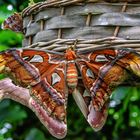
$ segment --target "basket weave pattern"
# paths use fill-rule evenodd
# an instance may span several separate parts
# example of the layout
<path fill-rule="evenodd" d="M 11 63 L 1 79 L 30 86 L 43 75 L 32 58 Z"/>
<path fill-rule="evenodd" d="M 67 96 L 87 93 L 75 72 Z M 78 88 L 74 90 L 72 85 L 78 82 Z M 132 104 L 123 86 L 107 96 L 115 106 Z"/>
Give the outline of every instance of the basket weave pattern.
<path fill-rule="evenodd" d="M 23 24 L 25 33 L 25 38 L 23 42 L 23 46 L 26 47 L 38 48 L 54 50 L 58 51 L 62 51 L 66 49 L 67 45 L 73 44 L 74 40 L 78 38 L 77 48 L 81 50 L 89 49 L 93 48 L 116 47 L 131 47 L 135 49 L 139 52 L 140 36 L 140 4 L 123 2 L 124 3 L 115 3 L 99 2 L 95 2 L 95 0 L 86 1 L 86 3 L 83 3 L 82 0 L 74 0 L 70 1 L 66 0 L 60 1 L 55 1 L 39 3 L 28 8 L 23 11 L 23 16 L 24 20 Z"/>

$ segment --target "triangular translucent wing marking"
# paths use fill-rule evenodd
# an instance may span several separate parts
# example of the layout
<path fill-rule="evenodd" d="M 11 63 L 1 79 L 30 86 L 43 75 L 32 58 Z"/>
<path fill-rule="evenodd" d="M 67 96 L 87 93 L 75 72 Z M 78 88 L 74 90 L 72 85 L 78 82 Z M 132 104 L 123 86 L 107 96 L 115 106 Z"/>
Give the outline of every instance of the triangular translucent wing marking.
<path fill-rule="evenodd" d="M 95 77 L 93 73 L 90 69 L 87 69 L 86 74 L 87 77 L 92 77 L 90 78 L 95 79 Z"/>
<path fill-rule="evenodd" d="M 95 61 L 96 62 L 107 62 L 108 60 L 105 55 L 101 54 L 103 55 L 99 54 L 101 55 L 97 55 Z"/>
<path fill-rule="evenodd" d="M 44 61 L 42 57 L 43 56 L 38 55 L 34 55 L 34 57 L 28 62 L 33 63 L 37 63 L 35 62 L 40 63 Z"/>
<path fill-rule="evenodd" d="M 57 73 L 53 73 L 52 76 L 52 85 L 53 85 L 61 81 L 61 78 Z"/>

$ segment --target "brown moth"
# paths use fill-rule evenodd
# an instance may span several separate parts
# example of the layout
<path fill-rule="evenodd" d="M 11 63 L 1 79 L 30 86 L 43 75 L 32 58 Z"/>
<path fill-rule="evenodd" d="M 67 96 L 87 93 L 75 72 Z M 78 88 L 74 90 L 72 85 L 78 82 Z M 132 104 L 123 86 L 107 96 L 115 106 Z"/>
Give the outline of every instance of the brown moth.
<path fill-rule="evenodd" d="M 85 52 L 75 51 L 71 46 L 63 53 L 42 51 L 33 49 L 14 49 L 1 52 L 0 57 L 0 69 L 1 73 L 5 73 L 17 84 L 25 88 L 29 88 L 31 97 L 30 103 L 30 107 L 38 113 L 36 114 L 43 114 L 37 116 L 44 116 L 42 121 L 47 127 L 51 134 L 59 138 L 63 138 L 66 134 L 66 118 L 67 98 L 69 93 L 72 94 L 77 104 L 85 117 L 94 130 L 97 131 L 101 129 L 106 121 L 109 98 L 114 88 L 121 84 L 128 79 L 133 75 L 134 75 L 138 78 L 140 75 L 139 67 L 140 63 L 140 55 L 130 49 L 108 49 L 89 52 Z"/>
<path fill-rule="evenodd" d="M 17 13 L 15 13 L 9 17 L 3 22 L 2 27 L 4 29 L 9 29 L 16 32 L 23 32 L 23 21 L 21 15 Z"/>

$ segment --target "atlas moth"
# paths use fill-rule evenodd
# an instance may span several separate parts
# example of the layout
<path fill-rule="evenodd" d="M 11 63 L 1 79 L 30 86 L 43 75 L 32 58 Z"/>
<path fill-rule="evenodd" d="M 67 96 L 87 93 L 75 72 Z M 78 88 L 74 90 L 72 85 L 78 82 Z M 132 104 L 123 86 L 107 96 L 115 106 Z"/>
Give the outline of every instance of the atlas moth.
<path fill-rule="evenodd" d="M 65 137 L 67 130 L 67 118 L 66 120 L 67 112 L 66 114 L 68 94 L 72 94 L 78 106 L 92 128 L 96 131 L 100 130 L 103 126 L 107 118 L 107 113 L 109 98 L 112 92 L 115 88 L 129 79 L 133 79 L 133 77 L 139 78 L 140 74 L 140 56 L 134 50 L 130 49 L 118 49 L 114 48 L 88 51 L 83 52 L 76 49 L 76 45 L 72 46 L 68 46 L 65 52 L 43 51 L 44 50 L 29 49 L 25 48 L 19 49 L 11 49 L 0 53 L 0 72 L 6 74 L 13 80 L 15 84 L 27 89 L 29 89 L 31 98 L 29 102 L 29 106 L 34 110 L 39 117 L 42 122 L 48 129 L 51 134 L 58 138 L 62 138 Z M 16 27 L 13 23 L 11 27 L 11 22 L 4 22 L 4 27 L 16 30 L 12 27 Z M 17 21 L 15 24 L 19 23 Z"/>

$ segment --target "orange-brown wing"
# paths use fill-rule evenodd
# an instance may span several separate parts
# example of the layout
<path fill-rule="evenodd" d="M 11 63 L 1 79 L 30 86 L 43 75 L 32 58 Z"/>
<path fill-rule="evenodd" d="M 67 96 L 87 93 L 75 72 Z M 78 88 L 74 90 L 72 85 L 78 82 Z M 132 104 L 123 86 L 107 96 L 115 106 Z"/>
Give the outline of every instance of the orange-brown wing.
<path fill-rule="evenodd" d="M 110 60 L 114 58 L 116 54 L 115 50 L 111 49 L 107 49 L 109 50 L 104 50 L 96 51 L 86 54 L 78 56 L 81 58 L 79 60 L 78 58 L 77 64 L 82 77 L 83 83 L 87 90 L 90 91 L 90 89 L 97 78 L 100 70 L 101 68 L 102 67 L 109 62 L 110 62 Z"/>
<path fill-rule="evenodd" d="M 61 138 L 65 136 L 66 134 L 67 129 L 66 124 L 66 113 L 67 99 L 68 93 L 65 80 L 66 65 L 64 60 L 62 56 L 57 54 L 53 54 L 44 52 L 45 51 L 40 51 L 28 50 L 24 49 L 22 56 L 24 59 L 34 65 L 39 72 L 41 81 L 34 85 L 30 88 L 32 98 L 32 102 L 34 102 L 40 106 L 44 110 L 45 110 L 46 115 L 50 117 L 49 121 L 47 118 L 49 117 L 44 117 L 44 119 L 47 119 L 48 123 L 47 127 L 51 134 L 55 136 L 56 137 Z M 36 109 L 37 110 L 38 106 Z"/>
<path fill-rule="evenodd" d="M 27 50 L 25 49 L 21 51 L 15 50 L 10 50 L 5 52 L 1 52 L 0 59 L 0 66 L 1 72 L 5 72 L 9 74 L 10 76 L 15 77 L 11 79 L 18 81 L 18 84 L 23 87 L 30 87 L 30 93 L 32 97 L 30 101 L 30 105 L 32 109 L 36 112 L 37 116 L 41 117 L 40 119 L 48 129 L 52 135 L 53 135 L 58 138 L 63 138 L 66 134 L 67 129 L 66 124 L 66 114 L 67 94 L 67 90 L 65 84 L 65 62 L 62 60 L 60 60 L 61 56 L 53 54 L 50 54 L 43 51 L 31 50 Z"/>
<path fill-rule="evenodd" d="M 4 21 L 3 25 L 3 29 L 9 29 L 16 32 L 23 32 L 23 23 L 21 15 L 17 13 L 15 13 L 9 17 Z"/>
<path fill-rule="evenodd" d="M 31 87 L 31 96 L 32 96 L 34 101 L 35 101 L 45 110 L 47 115 L 50 116 L 53 121 L 49 122 L 51 121 L 48 122 L 49 126 L 47 127 L 51 134 L 55 136 L 56 137 L 61 138 L 65 136 L 66 134 L 67 129 L 66 126 L 66 114 L 67 98 L 68 94 L 65 81 L 65 65 L 66 64 L 62 63 L 58 65 L 58 66 L 48 70 L 46 70 L 46 73 L 44 73 L 43 79 L 37 84 Z"/>
<path fill-rule="evenodd" d="M 14 49 L 6 51 L 0 53 L 0 72 L 6 73 L 11 79 L 13 79 L 14 82 L 17 83 L 23 87 L 27 87 L 29 85 L 33 85 L 38 82 L 40 81 L 40 75 L 38 71 L 33 64 L 30 63 L 24 60 L 21 55 L 22 53 L 22 51 Z"/>
<path fill-rule="evenodd" d="M 140 75 L 139 69 L 140 61 L 140 56 L 133 51 L 129 49 L 121 49 L 117 50 L 111 50 L 115 52 L 114 53 L 106 55 L 105 59 L 103 60 L 107 59 L 108 60 L 101 64 L 98 60 L 98 64 L 95 58 L 97 58 L 99 54 L 95 57 L 96 54 L 92 53 L 88 58 L 94 58 L 89 61 L 83 59 L 83 61 L 79 62 L 78 61 L 79 69 L 80 69 L 84 85 L 89 94 L 90 99 L 89 109 L 89 113 L 87 114 L 88 118 L 88 121 L 95 130 L 96 130 L 100 129 L 103 125 L 105 121 L 107 113 L 106 114 L 107 104 L 110 96 L 115 87 L 116 87 L 121 84 L 126 80 L 129 78 L 133 78 L 131 77 L 134 73 L 138 78 Z M 105 50 L 102 55 L 109 52 L 107 51 L 109 50 Z M 93 57 L 89 57 L 92 56 L 93 54 Z"/>
<path fill-rule="evenodd" d="M 108 113 L 107 111 L 108 107 L 108 103 L 107 101 L 100 111 L 96 111 L 94 108 L 94 106 L 90 103 L 92 102 L 92 98 L 88 91 L 86 90 L 82 84 L 80 85 L 78 85 L 78 87 L 74 92 L 72 95 L 73 95 L 74 99 L 75 100 L 77 104 L 84 116 L 87 120 L 90 125 L 95 131 L 99 131 L 104 125 L 106 121 Z"/>
<path fill-rule="evenodd" d="M 134 75 L 139 79 L 140 74 L 139 70 L 140 70 L 139 64 L 140 66 L 140 55 L 129 49 L 118 49 L 120 50 L 116 50 L 116 56 L 110 61 L 101 68 L 98 74 L 98 78 L 95 81 L 90 89 L 90 93 L 91 93 L 93 99 L 92 102 L 95 109 L 96 110 L 98 111 L 99 110 L 103 107 L 105 103 L 109 98 L 112 92 L 117 86 L 121 84 L 125 81 L 130 78 L 132 80 L 131 83 L 135 82 L 134 81 L 133 77 Z"/>
<path fill-rule="evenodd" d="M 22 57 L 27 61 L 34 65 L 39 71 L 41 80 L 40 82 L 33 86 L 31 86 L 31 94 L 33 101 L 40 105 L 45 111 L 47 115 L 51 117 L 51 121 L 52 122 L 48 121 L 48 125 L 47 127 L 51 134 L 59 138 L 61 138 L 65 136 L 67 131 L 66 124 L 66 109 L 68 92 L 67 91 L 65 79 L 65 72 L 66 66 L 64 61 L 63 60 L 62 56 L 55 54 L 50 54 L 43 51 L 24 50 L 22 54 Z M 46 118 L 48 117 L 43 117 Z"/>
<path fill-rule="evenodd" d="M 116 63 L 122 67 L 123 68 L 129 71 L 139 77 L 140 75 L 140 54 L 136 53 L 136 52 L 135 50 L 127 49 L 122 50 L 124 49 L 120 50 L 118 50 L 118 55 L 123 53 L 123 57 L 120 59 Z"/>
<path fill-rule="evenodd" d="M 100 50 L 102 51 L 98 51 L 78 56 L 81 58 L 77 62 L 78 67 L 82 77 L 81 85 L 83 84 L 84 86 L 79 86 L 79 97 L 81 97 L 80 101 L 79 103 L 77 99 L 76 101 L 80 106 L 81 110 L 85 110 L 86 111 L 82 111 L 87 120 L 94 130 L 96 131 L 100 130 L 103 126 L 106 120 L 107 116 L 107 114 L 108 102 L 106 102 L 102 108 L 103 109 L 97 110 L 95 110 L 95 105 L 94 107 L 91 103 L 93 99 L 90 89 L 91 89 L 97 78 L 98 78 L 100 69 L 112 59 L 115 57 L 116 53 L 114 50 L 105 50 L 107 51 Z M 103 92 L 106 94 L 106 90 L 105 88 Z M 100 100 L 104 100 L 103 98 Z M 75 96 L 74 98 L 76 98 Z M 111 57 L 108 57 L 109 56 Z M 84 87 L 86 88 L 83 88 Z M 82 101 L 84 102 L 81 102 Z"/>

